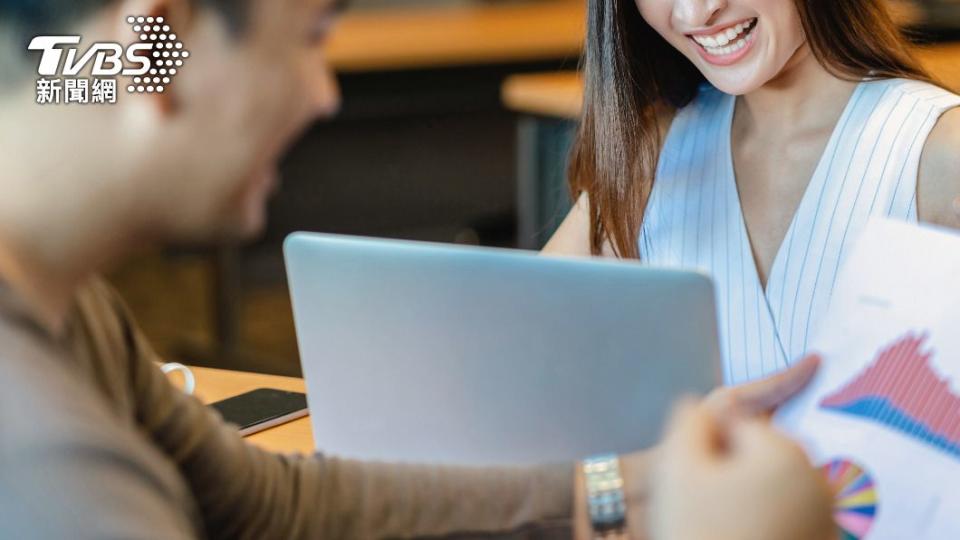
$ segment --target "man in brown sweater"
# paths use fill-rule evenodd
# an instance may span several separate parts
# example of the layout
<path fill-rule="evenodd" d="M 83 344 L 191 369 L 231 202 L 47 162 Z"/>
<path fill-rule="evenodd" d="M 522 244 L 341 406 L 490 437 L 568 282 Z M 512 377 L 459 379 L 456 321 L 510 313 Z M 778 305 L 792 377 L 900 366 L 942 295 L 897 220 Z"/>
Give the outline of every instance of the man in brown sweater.
<path fill-rule="evenodd" d="M 143 244 L 240 240 L 260 230 L 279 155 L 307 124 L 337 110 L 337 87 L 324 63 L 322 45 L 336 14 L 331 0 L 0 0 L 0 383 L 0 538 L 388 538 L 463 535 L 514 537 L 570 536 L 574 520 L 580 533 L 588 535 L 577 467 L 572 464 L 523 469 L 469 469 L 363 463 L 322 456 L 278 456 L 248 445 L 212 411 L 173 388 L 155 366 L 157 359 L 117 296 L 94 276 Z M 681 411 L 664 449 L 621 457 L 632 534 L 667 539 L 809 539 L 830 535 L 828 495 L 800 451 L 748 413 L 775 407 L 806 382 L 815 366 L 812 360 L 772 380 L 716 395 L 713 406 L 688 406 Z M 94 42 L 130 43 L 129 15 L 161 16 L 192 52 L 181 73 L 161 91 L 127 94 L 122 76 L 116 105 L 38 105 L 37 56 L 25 54 L 34 35 L 80 35 L 85 47 Z M 649 502 L 657 509 L 655 519 L 647 519 Z"/>

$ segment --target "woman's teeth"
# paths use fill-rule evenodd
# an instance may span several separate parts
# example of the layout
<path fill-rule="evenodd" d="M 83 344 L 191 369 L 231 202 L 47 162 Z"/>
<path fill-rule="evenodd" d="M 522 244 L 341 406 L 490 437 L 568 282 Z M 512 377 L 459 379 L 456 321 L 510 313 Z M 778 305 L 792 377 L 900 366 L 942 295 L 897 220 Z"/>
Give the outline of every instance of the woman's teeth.
<path fill-rule="evenodd" d="M 714 56 L 721 56 L 731 54 L 740 50 L 747 45 L 752 31 L 756 25 L 758 19 L 753 19 L 734 26 L 710 36 L 690 36 L 710 54 Z"/>

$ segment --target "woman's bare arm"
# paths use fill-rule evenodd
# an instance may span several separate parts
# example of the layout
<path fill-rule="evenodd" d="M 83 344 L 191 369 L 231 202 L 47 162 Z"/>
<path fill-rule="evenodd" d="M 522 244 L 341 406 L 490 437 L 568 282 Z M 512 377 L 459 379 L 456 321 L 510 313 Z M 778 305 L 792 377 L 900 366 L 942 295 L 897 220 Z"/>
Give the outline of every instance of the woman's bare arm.
<path fill-rule="evenodd" d="M 937 225 L 960 229 L 960 107 L 947 112 L 941 118 L 928 138 L 921 159 L 917 188 L 918 204 L 918 213 L 920 221 Z"/>
<path fill-rule="evenodd" d="M 587 193 L 583 192 L 578 199 L 558 229 L 544 248 L 541 254 L 556 256 L 571 256 L 588 257 L 592 256 L 590 237 L 590 199 Z M 614 250 L 609 242 L 605 242 L 601 251 L 601 257 L 616 257 Z"/>

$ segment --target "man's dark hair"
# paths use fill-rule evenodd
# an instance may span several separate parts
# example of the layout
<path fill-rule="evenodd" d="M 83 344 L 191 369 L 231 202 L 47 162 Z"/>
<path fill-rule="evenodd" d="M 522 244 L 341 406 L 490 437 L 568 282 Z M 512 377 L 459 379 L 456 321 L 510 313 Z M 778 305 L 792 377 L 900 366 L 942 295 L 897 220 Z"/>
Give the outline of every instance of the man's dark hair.
<path fill-rule="evenodd" d="M 28 54 L 27 47 L 31 39 L 37 35 L 61 35 L 70 34 L 82 20 L 93 15 L 117 0 L 0 0 L 0 91 L 6 83 L 15 82 L 16 75 Z M 246 22 L 248 0 L 192 0 L 200 6 L 213 8 L 222 15 L 232 31 L 239 32 Z"/>
<path fill-rule="evenodd" d="M 78 21 L 113 3 L 116 0 L 0 0 L 0 20 L 7 23 L 27 34 L 47 33 L 51 34 L 65 31 Z M 239 28 L 244 22 L 247 0 L 193 0 L 200 4 L 215 8 L 225 15 L 232 28 Z"/>

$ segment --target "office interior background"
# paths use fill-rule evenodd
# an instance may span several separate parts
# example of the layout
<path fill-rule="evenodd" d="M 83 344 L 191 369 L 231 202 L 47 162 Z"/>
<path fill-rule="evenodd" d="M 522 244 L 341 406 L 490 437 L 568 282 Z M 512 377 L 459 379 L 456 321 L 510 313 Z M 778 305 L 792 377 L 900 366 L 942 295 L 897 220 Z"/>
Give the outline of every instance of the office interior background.
<path fill-rule="evenodd" d="M 270 206 L 271 221 L 262 238 L 243 246 L 207 248 L 169 247 L 145 252 L 109 275 L 164 359 L 197 365 L 298 376 L 300 368 L 281 245 L 288 233 L 300 230 L 530 249 L 540 248 L 570 206 L 564 169 L 580 106 L 580 82 L 576 75 L 585 22 L 585 0 L 352 0 L 329 45 L 329 59 L 338 74 L 344 98 L 342 110 L 334 120 L 315 124 L 286 158 L 282 168 L 283 184 Z M 889 0 L 899 22 L 918 45 L 923 61 L 945 85 L 960 91 L 960 0 Z"/>

